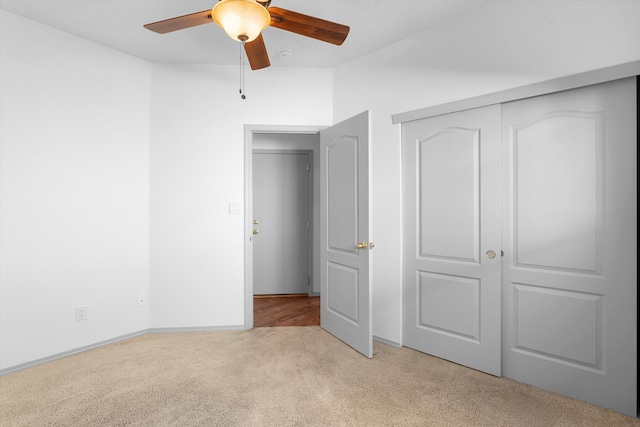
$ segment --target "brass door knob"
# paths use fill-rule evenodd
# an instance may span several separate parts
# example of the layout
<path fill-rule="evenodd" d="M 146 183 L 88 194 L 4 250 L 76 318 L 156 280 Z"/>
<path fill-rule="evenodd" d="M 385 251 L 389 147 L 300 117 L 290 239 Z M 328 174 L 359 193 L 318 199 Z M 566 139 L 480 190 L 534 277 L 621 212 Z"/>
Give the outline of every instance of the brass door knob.
<path fill-rule="evenodd" d="M 259 230 L 258 229 L 254 229 L 253 232 L 254 236 L 255 235 L 259 234 Z"/>
<path fill-rule="evenodd" d="M 361 242 L 357 244 L 356 243 L 356 247 L 359 249 L 366 250 L 368 245 L 367 244 L 366 242 Z"/>

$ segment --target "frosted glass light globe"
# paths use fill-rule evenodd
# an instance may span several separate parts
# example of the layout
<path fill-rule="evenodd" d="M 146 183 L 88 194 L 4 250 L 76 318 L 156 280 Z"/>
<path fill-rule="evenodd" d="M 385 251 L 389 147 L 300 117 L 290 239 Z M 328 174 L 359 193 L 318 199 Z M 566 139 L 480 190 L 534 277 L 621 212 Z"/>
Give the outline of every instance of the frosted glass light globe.
<path fill-rule="evenodd" d="M 270 22 L 270 15 L 266 8 L 254 0 L 221 0 L 212 9 L 212 19 L 233 39 L 237 41 L 251 42 L 259 36 L 262 30 L 268 26 Z"/>

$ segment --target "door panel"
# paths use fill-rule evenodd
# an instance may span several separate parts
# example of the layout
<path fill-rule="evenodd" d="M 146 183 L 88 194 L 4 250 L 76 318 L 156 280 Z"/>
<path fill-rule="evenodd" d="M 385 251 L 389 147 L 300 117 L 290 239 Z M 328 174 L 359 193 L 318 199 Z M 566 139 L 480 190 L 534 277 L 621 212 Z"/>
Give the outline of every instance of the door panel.
<path fill-rule="evenodd" d="M 254 295 L 308 293 L 308 278 L 311 274 L 311 266 L 310 229 L 307 222 L 310 218 L 310 175 L 307 171 L 307 164 L 311 162 L 309 153 L 303 152 L 298 153 L 288 152 L 255 150 L 253 154 L 253 213 L 258 223 L 253 225 L 259 234 L 254 235 Z"/>
<path fill-rule="evenodd" d="M 478 341 L 480 336 L 479 307 L 479 281 L 476 279 L 424 272 L 419 271 L 418 327 L 429 328 L 458 337 Z"/>
<path fill-rule="evenodd" d="M 329 262 L 327 266 L 328 274 L 328 286 L 326 299 L 327 301 L 327 309 L 332 315 L 339 316 L 346 320 L 351 321 L 354 325 L 358 325 L 359 312 L 358 311 L 358 270 L 347 266 Z"/>
<path fill-rule="evenodd" d="M 450 128 L 431 134 L 418 142 L 418 154 L 419 165 L 418 190 L 420 217 L 420 257 L 437 257 L 478 262 L 479 214 L 478 200 L 480 172 L 479 155 L 479 129 Z"/>
<path fill-rule="evenodd" d="M 321 132 L 321 201 L 321 326 L 331 333 L 368 357 L 372 357 L 371 271 L 370 252 L 367 247 L 370 239 L 370 209 L 369 200 L 370 164 L 369 158 L 370 136 L 370 112 L 365 112 Z M 357 249 L 358 242 L 367 242 L 363 249 Z"/>
<path fill-rule="evenodd" d="M 515 205 L 516 225 L 514 237 L 517 241 L 516 260 L 517 265 L 528 265 L 534 268 L 555 268 L 571 271 L 579 270 L 597 272 L 598 262 L 602 257 L 597 244 L 598 236 L 602 236 L 602 213 L 600 209 L 603 189 L 603 139 L 602 128 L 603 112 L 586 113 L 577 111 L 552 112 L 512 127 L 512 135 L 515 153 L 514 163 L 517 186 L 514 193 L 517 198 Z M 552 245 L 548 245 L 550 235 L 554 236 Z"/>
<path fill-rule="evenodd" d="M 514 310 L 517 314 L 516 348 L 554 356 L 559 359 L 601 369 L 602 357 L 602 344 L 600 340 L 602 325 L 601 311 L 602 307 L 602 297 L 600 296 L 518 284 L 514 286 Z"/>
<path fill-rule="evenodd" d="M 404 244 L 403 269 L 403 342 L 406 346 L 496 375 L 500 375 L 500 196 L 500 124 L 499 105 L 482 108 L 403 124 L 403 240 Z"/>
<path fill-rule="evenodd" d="M 636 367 L 637 343 L 637 269 L 636 120 L 635 79 L 627 79 L 505 104 L 502 109 L 504 170 L 504 220 L 503 299 L 503 374 L 511 378 L 619 411 L 636 417 L 637 374 Z"/>
<path fill-rule="evenodd" d="M 353 243 L 358 241 L 359 225 L 357 196 L 358 188 L 358 138 L 351 136 L 342 135 L 326 147 L 327 193 L 327 220 L 328 244 L 329 250 L 357 256 L 359 252 Z"/>

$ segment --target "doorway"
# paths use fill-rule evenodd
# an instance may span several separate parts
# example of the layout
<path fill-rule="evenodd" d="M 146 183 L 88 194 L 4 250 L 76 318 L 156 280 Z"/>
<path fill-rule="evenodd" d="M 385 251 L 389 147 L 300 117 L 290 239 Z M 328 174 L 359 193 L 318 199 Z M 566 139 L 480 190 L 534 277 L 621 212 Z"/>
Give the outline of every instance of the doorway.
<path fill-rule="evenodd" d="M 288 128 L 286 132 L 277 127 L 245 126 L 245 268 L 245 330 L 254 327 L 253 298 L 254 285 L 253 204 L 253 152 L 258 134 L 294 134 L 315 135 L 313 148 L 320 153 L 314 157 L 314 184 L 314 218 L 318 218 L 313 224 L 314 239 L 317 243 L 313 245 L 313 257 L 314 271 L 311 285 L 315 293 L 318 285 L 321 294 L 320 307 L 321 327 L 368 357 L 372 357 L 371 258 L 369 249 L 375 246 L 370 240 L 371 232 L 370 179 L 371 111 L 366 111 L 327 128 Z M 301 148 L 298 141 L 295 148 Z"/>
<path fill-rule="evenodd" d="M 293 126 L 261 126 L 245 125 L 245 221 L 247 225 L 245 245 L 245 329 L 250 329 L 255 326 L 266 326 L 265 323 L 282 323 L 279 325 L 313 322 L 313 306 L 319 304 L 319 257 L 315 242 L 319 242 L 319 225 L 313 220 L 319 216 L 319 132 L 323 127 Z M 256 194 L 254 189 L 256 166 L 254 162 L 254 152 L 269 157 L 268 163 L 273 163 L 273 159 L 284 158 L 293 161 L 303 155 L 309 159 L 303 163 L 306 175 L 306 163 L 309 163 L 309 178 L 311 182 L 308 192 L 309 200 L 308 246 L 309 250 L 308 261 L 295 260 L 296 264 L 305 263 L 303 276 L 298 272 L 294 274 L 303 278 L 303 287 L 288 286 L 277 289 L 263 286 L 263 273 L 264 262 L 255 260 L 260 254 L 259 239 L 268 234 L 268 224 L 256 216 Z M 276 276 L 281 275 L 282 267 L 276 267 Z M 259 314 L 254 313 L 254 305 L 262 310 Z M 280 175 L 280 166 L 270 165 L 279 170 L 276 175 Z M 284 177 L 285 181 L 291 181 L 294 177 Z M 253 322 L 261 315 L 258 324 Z M 293 253 L 293 258 L 299 258 L 298 254 Z M 306 231 L 307 224 L 305 219 L 303 224 Z M 288 316 L 289 320 L 283 320 L 282 316 Z M 300 312 L 300 316 L 295 315 L 296 310 Z M 254 235 L 254 230 L 258 230 L 258 234 Z M 265 316 L 271 319 L 265 322 Z M 253 224 L 255 219 L 259 224 Z M 282 237 L 282 231 L 277 236 Z M 262 263 L 261 267 L 256 266 Z"/>
<path fill-rule="evenodd" d="M 311 174 L 311 166 L 313 162 L 313 152 L 308 150 L 259 149 L 254 147 L 265 145 L 266 141 L 272 140 L 280 145 L 289 138 L 279 135 L 258 135 L 254 138 L 253 161 L 253 190 L 254 296 L 254 327 L 297 326 L 320 326 L 319 296 L 313 296 L 311 287 L 313 240 L 311 234 L 313 185 Z"/>

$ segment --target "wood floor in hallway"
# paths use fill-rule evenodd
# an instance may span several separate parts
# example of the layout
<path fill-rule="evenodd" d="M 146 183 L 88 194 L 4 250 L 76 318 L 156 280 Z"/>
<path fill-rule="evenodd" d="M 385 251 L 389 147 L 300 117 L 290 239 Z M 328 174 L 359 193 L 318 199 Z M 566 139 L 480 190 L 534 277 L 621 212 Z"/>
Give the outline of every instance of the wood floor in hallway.
<path fill-rule="evenodd" d="M 310 297 L 306 295 L 266 295 L 264 296 L 254 296 L 254 327 L 295 326 L 315 326 L 320 325 L 320 297 Z"/>

